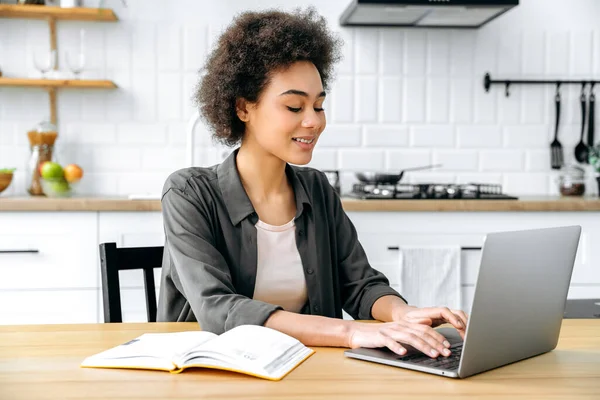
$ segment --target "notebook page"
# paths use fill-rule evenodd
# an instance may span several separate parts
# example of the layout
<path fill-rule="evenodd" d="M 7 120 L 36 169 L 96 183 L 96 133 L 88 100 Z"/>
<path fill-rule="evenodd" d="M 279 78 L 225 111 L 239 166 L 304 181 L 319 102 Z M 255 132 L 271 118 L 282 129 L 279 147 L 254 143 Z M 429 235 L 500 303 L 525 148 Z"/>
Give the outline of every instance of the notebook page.
<path fill-rule="evenodd" d="M 242 325 L 222 334 L 213 340 L 198 347 L 188 354 L 182 362 L 188 364 L 195 364 L 206 357 L 210 357 L 215 359 L 215 364 L 219 364 L 216 360 L 221 360 L 224 364 L 235 365 L 240 369 L 272 376 L 278 376 L 291 369 L 299 362 L 313 352 L 296 339 L 280 332 L 266 327 L 250 325 Z"/>
<path fill-rule="evenodd" d="M 122 359 L 146 357 L 160 358 L 172 361 L 178 358 L 189 350 L 202 344 L 216 337 L 214 333 L 199 331 L 191 331 L 189 332 L 157 333 L 146 333 L 128 342 L 102 352 L 88 358 L 91 359 Z"/>

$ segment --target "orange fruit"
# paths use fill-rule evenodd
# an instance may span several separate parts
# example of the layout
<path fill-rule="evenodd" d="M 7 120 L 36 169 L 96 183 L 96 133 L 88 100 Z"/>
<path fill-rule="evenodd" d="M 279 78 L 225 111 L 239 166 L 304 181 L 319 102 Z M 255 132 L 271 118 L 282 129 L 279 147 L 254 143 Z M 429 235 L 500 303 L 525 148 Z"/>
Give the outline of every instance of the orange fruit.
<path fill-rule="evenodd" d="M 83 171 L 81 167 L 76 164 L 70 164 L 64 167 L 64 176 L 67 182 L 72 183 L 78 182 L 83 176 Z"/>

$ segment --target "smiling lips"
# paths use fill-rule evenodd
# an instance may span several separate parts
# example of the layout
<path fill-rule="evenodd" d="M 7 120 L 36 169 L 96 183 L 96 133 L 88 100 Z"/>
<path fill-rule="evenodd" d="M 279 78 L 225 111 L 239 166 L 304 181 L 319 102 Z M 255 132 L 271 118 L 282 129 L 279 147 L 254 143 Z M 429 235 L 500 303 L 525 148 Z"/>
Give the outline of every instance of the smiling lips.
<path fill-rule="evenodd" d="M 301 143 L 310 144 L 314 142 L 314 137 L 309 139 L 307 138 L 303 138 L 297 137 L 299 138 L 293 138 L 293 140 Z"/>
<path fill-rule="evenodd" d="M 296 137 L 291 139 L 303 150 L 309 151 L 312 150 L 316 143 L 316 137 L 314 136 L 309 136 L 305 137 Z"/>

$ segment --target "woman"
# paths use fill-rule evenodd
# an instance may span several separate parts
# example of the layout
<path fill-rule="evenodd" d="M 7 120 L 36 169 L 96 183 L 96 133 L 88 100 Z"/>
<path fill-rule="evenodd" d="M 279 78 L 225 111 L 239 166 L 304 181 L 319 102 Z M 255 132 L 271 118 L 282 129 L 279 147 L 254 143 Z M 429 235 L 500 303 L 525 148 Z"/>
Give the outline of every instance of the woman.
<path fill-rule="evenodd" d="M 420 309 L 411 306 L 392 288 L 384 275 L 370 267 L 353 225 L 342 208 L 340 200 L 322 172 L 310 168 L 290 166 L 307 164 L 326 124 L 323 104 L 333 65 L 340 57 L 340 42 L 328 30 L 325 20 L 311 8 L 304 12 L 247 12 L 237 17 L 219 39 L 205 66 L 206 73 L 197 89 L 197 99 L 203 115 L 217 139 L 229 145 L 241 145 L 221 164 L 208 168 L 187 168 L 171 174 L 164 186 L 162 205 L 166 239 L 158 319 L 162 321 L 198 321 L 204 330 L 220 333 L 241 324 L 263 325 L 293 336 L 308 346 L 367 347 L 387 347 L 400 355 L 405 354 L 404 344 L 409 344 L 433 357 L 450 355 L 449 343 L 431 327 L 447 322 L 452 323 L 463 336 L 468 317 L 461 311 L 452 311 L 445 307 Z M 357 320 L 376 319 L 387 323 L 377 324 L 342 320 L 342 308 Z"/>

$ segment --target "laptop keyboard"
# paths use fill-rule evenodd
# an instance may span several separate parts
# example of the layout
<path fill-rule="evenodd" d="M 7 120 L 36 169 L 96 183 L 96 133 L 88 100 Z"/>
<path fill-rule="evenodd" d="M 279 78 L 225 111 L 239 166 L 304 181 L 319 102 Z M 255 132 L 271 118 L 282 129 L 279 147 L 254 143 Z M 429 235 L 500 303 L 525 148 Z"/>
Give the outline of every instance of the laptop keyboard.
<path fill-rule="evenodd" d="M 434 358 L 429 357 L 421 353 L 403 357 L 398 357 L 398 360 L 412 363 L 418 365 L 449 370 L 454 370 L 458 369 L 463 347 L 463 342 L 452 345 L 450 348 L 452 354 L 447 357 L 441 356 Z"/>

